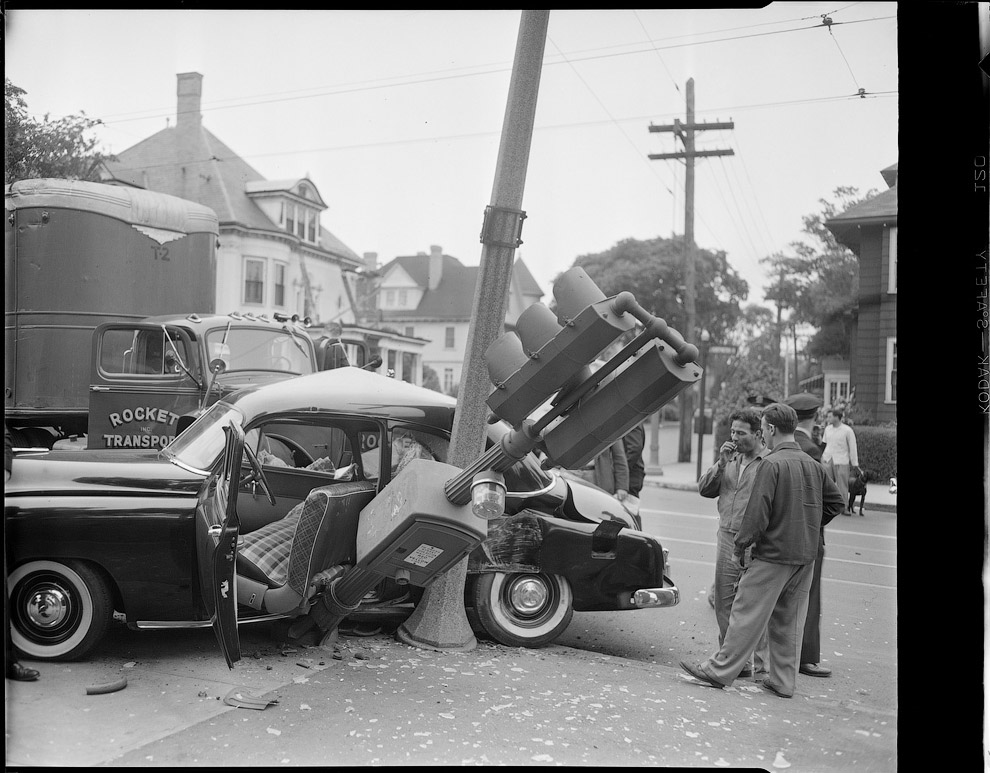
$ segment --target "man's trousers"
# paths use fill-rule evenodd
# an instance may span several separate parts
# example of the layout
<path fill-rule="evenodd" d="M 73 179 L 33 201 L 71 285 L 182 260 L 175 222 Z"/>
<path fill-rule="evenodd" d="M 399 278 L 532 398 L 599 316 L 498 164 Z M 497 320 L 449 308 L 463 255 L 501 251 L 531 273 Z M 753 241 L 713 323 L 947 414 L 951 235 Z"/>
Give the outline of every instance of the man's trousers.
<path fill-rule="evenodd" d="M 748 661 L 765 630 L 769 636 L 769 677 L 773 686 L 786 696 L 794 693 L 810 590 L 814 569 L 814 562 L 802 565 L 776 564 L 756 558 L 744 569 L 731 610 L 729 623 L 722 646 L 717 653 L 701 664 L 701 669 L 722 685 L 730 685 Z"/>

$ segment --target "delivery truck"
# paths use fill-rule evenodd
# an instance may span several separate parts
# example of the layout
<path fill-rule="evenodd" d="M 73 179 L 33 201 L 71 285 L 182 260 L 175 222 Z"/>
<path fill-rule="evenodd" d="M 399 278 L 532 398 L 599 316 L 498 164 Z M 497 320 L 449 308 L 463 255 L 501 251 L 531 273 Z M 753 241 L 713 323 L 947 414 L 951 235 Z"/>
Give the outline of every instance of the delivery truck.
<path fill-rule="evenodd" d="M 314 344 L 306 332 L 307 321 L 295 315 L 216 314 L 215 307 L 219 226 L 216 214 L 206 206 L 165 194 L 137 188 L 63 179 L 35 179 L 15 182 L 5 187 L 5 421 L 16 446 L 50 448 L 60 441 L 92 448 L 162 447 L 207 406 L 242 386 L 271 382 L 317 371 Z"/>

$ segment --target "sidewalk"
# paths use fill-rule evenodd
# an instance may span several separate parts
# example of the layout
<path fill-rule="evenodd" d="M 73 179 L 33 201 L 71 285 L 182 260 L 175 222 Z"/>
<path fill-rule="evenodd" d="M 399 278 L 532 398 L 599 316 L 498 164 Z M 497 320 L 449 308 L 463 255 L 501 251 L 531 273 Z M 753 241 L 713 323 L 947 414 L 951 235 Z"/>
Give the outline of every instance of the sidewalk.
<path fill-rule="evenodd" d="M 678 426 L 671 424 L 660 427 L 659 451 L 658 455 L 660 475 L 656 466 L 649 465 L 649 447 L 646 452 L 647 463 L 645 485 L 667 488 L 697 491 L 697 463 L 698 439 L 696 435 L 692 437 L 692 453 L 690 462 L 676 462 L 677 450 Z M 863 508 L 864 512 L 871 511 L 896 512 L 896 503 L 897 495 L 889 493 L 889 485 L 886 481 L 882 483 L 867 483 L 867 491 Z M 705 435 L 703 441 L 702 474 L 713 463 L 714 445 L 713 435 Z M 647 447 L 650 443 L 649 427 L 647 427 Z M 854 507 L 858 514 L 859 503 L 858 498 Z"/>

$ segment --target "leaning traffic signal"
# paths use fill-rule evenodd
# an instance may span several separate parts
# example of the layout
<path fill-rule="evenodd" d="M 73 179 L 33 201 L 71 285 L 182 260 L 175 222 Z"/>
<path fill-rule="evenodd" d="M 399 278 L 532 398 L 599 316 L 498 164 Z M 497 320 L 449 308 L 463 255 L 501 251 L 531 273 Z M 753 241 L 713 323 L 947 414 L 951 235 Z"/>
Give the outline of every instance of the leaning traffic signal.
<path fill-rule="evenodd" d="M 678 365 L 675 352 L 669 347 L 654 340 L 625 362 L 625 366 L 603 380 L 598 387 L 569 411 L 564 419 L 555 425 L 551 424 L 543 434 L 546 453 L 552 464 L 568 469 L 579 468 L 664 405 L 671 401 L 684 389 L 700 378 L 702 370 L 695 362 Z"/>
<path fill-rule="evenodd" d="M 549 397 L 563 388 L 567 393 L 591 376 L 588 366 L 600 352 L 621 334 L 633 328 L 636 322 L 630 315 L 615 312 L 612 299 L 608 299 L 581 268 L 574 268 L 564 274 L 555 285 L 554 294 L 557 304 L 557 314 L 541 303 L 532 304 L 518 318 L 515 332 L 508 332 L 491 344 L 485 355 L 490 377 L 496 388 L 486 402 L 494 414 L 516 426 Z"/>
<path fill-rule="evenodd" d="M 642 309 L 628 291 L 608 299 L 580 267 L 564 273 L 554 288 L 558 315 L 542 304 L 534 304 L 520 315 L 514 332 L 507 333 L 492 343 L 485 355 L 494 389 L 487 402 L 492 412 L 518 430 L 526 418 L 553 395 L 552 406 L 527 432 L 541 436 L 550 464 L 572 469 L 583 465 L 700 378 L 702 369 L 695 363 L 699 351 L 663 322 Z M 638 320 L 644 327 L 634 340 L 593 374 L 589 364 L 622 333 L 634 329 Z"/>

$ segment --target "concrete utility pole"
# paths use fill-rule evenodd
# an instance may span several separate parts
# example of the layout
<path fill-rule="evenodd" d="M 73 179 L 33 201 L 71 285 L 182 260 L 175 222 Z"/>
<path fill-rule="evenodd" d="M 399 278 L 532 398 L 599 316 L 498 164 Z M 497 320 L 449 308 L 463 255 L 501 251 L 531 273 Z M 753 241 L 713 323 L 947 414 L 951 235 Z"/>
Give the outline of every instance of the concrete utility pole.
<path fill-rule="evenodd" d="M 696 282 L 694 228 L 694 210 L 695 188 L 694 159 L 700 157 L 734 155 L 734 151 L 730 149 L 699 151 L 695 150 L 695 132 L 708 129 L 734 129 L 734 122 L 717 122 L 695 123 L 694 79 L 690 77 L 686 84 L 686 122 L 675 119 L 672 125 L 649 125 L 649 132 L 674 132 L 684 145 L 684 152 L 653 154 L 647 155 L 651 160 L 670 159 L 685 159 L 686 170 L 685 179 L 685 218 L 684 241 L 685 285 L 685 307 L 686 321 L 683 333 L 686 340 L 693 341 L 697 339 L 695 302 L 696 296 Z M 681 411 L 678 456 L 678 462 L 689 462 L 691 458 L 691 419 L 693 412 L 693 390 L 687 389 L 680 394 Z"/>
<path fill-rule="evenodd" d="M 503 332 L 513 260 L 525 214 L 521 208 L 550 10 L 522 10 L 520 25 L 490 205 L 486 208 L 481 237 L 483 246 L 448 458 L 450 464 L 464 468 L 476 460 L 484 450 L 488 409 L 485 402 L 491 390 L 484 354 L 489 345 Z M 470 650 L 478 645 L 464 611 L 464 593 L 467 563 L 465 559 L 432 582 L 412 615 L 396 632 L 399 640 L 416 647 L 440 650 Z"/>

